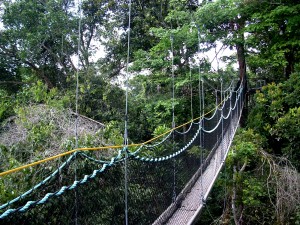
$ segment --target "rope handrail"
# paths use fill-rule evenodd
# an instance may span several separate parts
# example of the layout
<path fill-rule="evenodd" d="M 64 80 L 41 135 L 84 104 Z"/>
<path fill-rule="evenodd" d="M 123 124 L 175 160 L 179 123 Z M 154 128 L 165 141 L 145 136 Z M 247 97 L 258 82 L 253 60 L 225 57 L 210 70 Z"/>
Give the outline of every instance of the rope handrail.
<path fill-rule="evenodd" d="M 117 156 L 112 158 L 110 162 L 108 163 L 104 163 L 100 169 L 94 170 L 91 174 L 87 175 L 86 175 L 80 180 L 76 180 L 70 185 L 61 187 L 58 191 L 51 193 L 47 193 L 42 199 L 34 201 L 29 201 L 24 205 L 20 207 L 14 209 L 10 209 L 6 210 L 3 214 L 0 215 L 0 219 L 2 219 L 8 216 L 13 213 L 18 212 L 25 212 L 31 207 L 35 205 L 38 205 L 43 204 L 50 200 L 50 199 L 54 197 L 59 196 L 66 192 L 66 191 L 75 189 L 80 185 L 85 183 L 89 180 L 95 178 L 98 173 L 100 173 L 104 172 L 107 168 L 112 166 L 120 159 L 122 154 L 125 150 L 125 148 L 121 149 L 123 150 L 119 150 L 119 152 Z"/>
<path fill-rule="evenodd" d="M 9 174 L 31 167 L 41 164 L 45 162 L 51 161 L 58 158 L 69 155 L 78 151 L 99 151 L 109 149 L 117 149 L 125 147 L 124 145 L 117 145 L 113 146 L 109 146 L 91 147 L 76 148 L 56 155 L 40 160 L 30 163 L 26 164 L 22 166 L 11 169 L 0 173 L 0 177 L 2 177 Z M 128 148 L 133 147 L 138 147 L 144 145 L 145 145 L 160 138 L 165 135 L 174 131 L 192 122 L 200 120 L 211 113 L 225 102 L 227 98 L 224 98 L 221 102 L 212 109 L 207 112 L 203 115 L 193 119 L 189 121 L 171 129 L 161 134 L 156 136 L 153 138 L 141 143 L 137 143 L 129 144 L 127 146 Z"/>
<path fill-rule="evenodd" d="M 121 154 L 127 154 L 134 159 L 148 163 L 155 163 L 165 161 L 174 158 L 184 152 L 190 147 L 202 130 L 206 132 L 202 126 L 201 127 L 201 122 L 205 115 L 199 117 L 200 121 L 199 123 L 199 127 L 196 132 L 186 144 L 177 151 L 171 154 L 166 156 L 156 157 L 147 157 L 139 156 L 138 154 L 143 147 L 147 147 L 145 145 L 137 144 L 131 144 L 131 146 L 141 145 L 135 152 L 129 152 L 127 148 L 129 146 L 123 146 L 123 150 L 119 150 L 118 156 L 112 157 L 110 161 L 95 160 L 82 152 L 76 151 L 74 153 L 71 157 L 77 154 L 83 154 L 83 157 L 87 158 L 96 162 L 102 164 L 102 168 L 94 170 L 92 174 L 83 176 L 85 177 L 77 182 L 77 178 L 72 185 L 60 187 L 62 188 L 57 191 L 47 193 L 44 197 L 38 200 L 34 201 L 29 201 L 24 205 L 20 207 L 13 209 L 7 209 L 4 213 L 0 215 L 0 219 L 4 218 L 11 214 L 15 212 L 25 212 L 32 206 L 40 205 L 45 203 L 51 198 L 56 197 L 62 195 L 65 191 L 76 189 L 80 185 L 85 183 L 94 178 L 98 173 L 102 173 L 106 168 L 126 159 Z M 14 199 L 1 207 L 6 209 L 6 205 L 9 205 L 19 200 L 25 194 L 31 194 L 27 191 L 22 195 L 18 197 L 19 199 Z M 186 123 L 172 129 L 164 133 L 165 134 L 168 132 L 173 131 L 189 123 L 193 123 L 197 118 Z M 236 103 L 241 97 L 241 90 L 243 89 L 238 88 L 237 93 L 237 98 L 234 99 Z M 99 148 L 110 148 L 117 147 L 119 146 L 105 146 Z M 222 100 L 225 101 L 231 100 L 232 95 L 228 99 L 228 96 Z M 39 187 L 40 187 L 38 183 L 33 189 L 28 191 L 33 191 Z M 220 124 L 220 120 L 226 119 L 223 114 L 220 119 L 218 124 Z M 228 118 L 231 111 L 232 113 L 232 108 L 230 105 L 230 111 L 227 116 Z M 88 149 L 98 149 L 96 148 L 85 148 Z M 221 102 L 220 104 L 226 104 Z M 41 181 L 41 185 L 43 184 Z"/>

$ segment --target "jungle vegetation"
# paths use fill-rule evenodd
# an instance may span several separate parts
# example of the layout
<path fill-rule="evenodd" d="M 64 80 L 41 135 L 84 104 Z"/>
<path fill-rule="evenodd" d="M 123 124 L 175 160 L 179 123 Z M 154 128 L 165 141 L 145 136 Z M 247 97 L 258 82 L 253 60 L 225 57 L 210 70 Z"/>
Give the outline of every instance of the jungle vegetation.
<path fill-rule="evenodd" d="M 172 66 L 174 70 L 175 84 L 174 114 L 176 125 L 191 120 L 191 100 L 193 104 L 192 114 L 200 115 L 197 84 L 199 72 L 214 88 L 220 88 L 220 80 L 225 83 L 234 80 L 247 79 L 249 90 L 247 106 L 244 112 L 243 124 L 238 130 L 226 162 L 226 166 L 218 180 L 198 224 L 300 224 L 300 53 L 300 4 L 293 0 L 154 0 L 132 0 L 129 59 L 130 78 L 128 87 L 128 132 L 130 141 L 136 143 L 148 140 L 160 131 L 172 127 Z M 0 172 L 75 148 L 75 144 L 76 77 L 79 76 L 78 99 L 78 110 L 80 114 L 91 119 L 87 121 L 81 117 L 78 147 L 92 147 L 107 144 L 123 144 L 125 109 L 125 89 L 122 83 L 126 74 L 128 22 L 128 0 L 82 0 L 80 12 L 78 2 L 73 0 L 1 0 L 0 8 Z M 28 189 L 60 163 L 55 161 L 45 166 L 24 170 L 20 176 L 0 177 L 0 204 L 4 203 Z M 214 107 L 215 99 L 214 93 L 209 91 L 204 102 L 208 109 Z M 258 81 L 264 81 L 262 88 L 252 91 Z M 212 58 L 207 56 L 213 52 L 217 68 L 212 66 Z M 220 49 L 229 49 L 232 54 L 224 56 Z M 52 224 L 60 224 L 53 218 Z M 103 158 L 111 157 L 108 152 Z M 171 53 L 174 59 L 172 65 Z M 221 62 L 226 66 L 219 66 Z"/>

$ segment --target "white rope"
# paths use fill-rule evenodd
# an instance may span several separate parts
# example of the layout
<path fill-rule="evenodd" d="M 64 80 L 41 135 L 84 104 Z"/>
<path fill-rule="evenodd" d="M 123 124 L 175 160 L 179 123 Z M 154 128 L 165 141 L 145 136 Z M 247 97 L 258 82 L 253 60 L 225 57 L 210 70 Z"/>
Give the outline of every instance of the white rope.
<path fill-rule="evenodd" d="M 218 121 L 215 127 L 210 130 L 206 130 L 203 126 L 202 129 L 205 133 L 211 133 L 215 131 L 219 126 L 222 120 L 222 116 L 221 116 Z"/>
<path fill-rule="evenodd" d="M 173 36 L 172 33 L 170 38 L 171 40 L 171 55 L 172 53 L 171 61 L 172 65 L 171 69 L 172 73 L 172 128 L 176 127 L 175 126 L 175 111 L 174 113 L 175 109 L 175 85 L 174 68 L 174 48 L 173 44 L 174 38 L 173 40 Z"/>
<path fill-rule="evenodd" d="M 166 137 L 162 139 L 162 141 L 156 143 L 151 145 L 145 144 L 147 145 L 144 145 L 145 148 L 150 149 L 156 147 L 161 144 L 165 142 L 171 135 L 171 133 L 172 135 L 174 131 L 173 131 L 169 132 L 169 133 Z"/>
<path fill-rule="evenodd" d="M 182 132 L 175 130 L 176 133 L 183 135 L 188 133 L 191 129 L 194 123 L 192 122 L 191 122 L 189 127 L 186 131 Z"/>
<path fill-rule="evenodd" d="M 217 123 L 214 128 L 210 129 L 212 130 L 206 130 L 203 126 L 202 130 L 206 133 L 211 133 L 215 131 L 218 127 L 222 121 L 224 119 L 228 119 L 232 112 L 233 110 L 234 112 L 235 108 L 236 107 L 232 108 L 231 107 L 230 105 L 229 110 L 229 111 L 227 115 L 225 116 L 224 117 L 223 113 L 221 115 Z M 235 102 L 235 107 L 237 105 L 237 102 L 239 102 L 240 98 L 240 96 L 242 95 L 237 95 Z M 231 98 L 226 98 L 228 99 L 224 102 L 224 106 L 227 101 L 231 101 Z M 224 111 L 218 109 L 218 110 L 223 112 Z M 231 97 L 233 96 L 232 94 Z M 223 106 L 222 108 L 224 108 Z M 205 117 L 204 119 L 206 119 Z M 211 118 L 212 120 L 212 117 Z"/>

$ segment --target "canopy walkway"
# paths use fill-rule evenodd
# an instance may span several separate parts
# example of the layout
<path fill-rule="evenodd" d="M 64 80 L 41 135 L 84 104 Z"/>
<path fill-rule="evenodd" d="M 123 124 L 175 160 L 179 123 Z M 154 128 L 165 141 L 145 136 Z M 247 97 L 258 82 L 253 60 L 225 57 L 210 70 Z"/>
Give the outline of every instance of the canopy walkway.
<path fill-rule="evenodd" d="M 223 92 L 222 97 L 216 107 L 204 116 L 192 120 L 187 123 L 174 128 L 155 138 L 144 143 L 125 146 L 114 146 L 102 147 L 103 151 L 108 152 L 98 155 L 91 151 L 101 149 L 101 148 L 79 149 L 70 151 L 70 156 L 49 176 L 19 196 L 0 206 L 0 224 L 31 224 L 37 224 L 50 218 L 56 218 L 52 224 L 123 224 L 126 219 L 126 224 L 173 224 L 193 224 L 197 219 L 212 188 L 217 177 L 223 166 L 238 125 L 242 111 L 245 93 L 244 82 L 236 86 L 231 86 Z M 11 175 L 10 179 L 14 179 L 27 173 L 21 170 L 18 175 Z M 124 216 L 124 202 L 127 209 Z M 101 159 L 107 154 L 107 160 Z M 112 151 L 115 155 L 111 156 Z"/>

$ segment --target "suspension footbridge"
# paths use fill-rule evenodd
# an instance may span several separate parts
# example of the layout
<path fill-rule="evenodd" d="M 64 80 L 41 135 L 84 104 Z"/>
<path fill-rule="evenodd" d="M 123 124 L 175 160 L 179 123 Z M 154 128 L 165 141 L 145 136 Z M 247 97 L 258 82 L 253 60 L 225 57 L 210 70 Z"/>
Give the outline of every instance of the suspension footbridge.
<path fill-rule="evenodd" d="M 197 219 L 214 184 L 216 179 L 222 168 L 237 128 L 242 111 L 245 93 L 244 82 L 240 82 L 239 86 L 232 86 L 225 90 L 221 100 L 209 113 L 172 129 L 153 139 L 141 144 L 130 144 L 126 146 L 114 146 L 102 147 L 103 151 L 112 152 L 116 154 L 104 160 L 97 156 L 94 151 L 100 148 L 78 149 L 59 156 L 68 157 L 56 170 L 43 180 L 19 196 L 0 206 L 0 224 L 37 224 L 50 218 L 56 218 L 52 224 L 124 224 L 124 220 L 128 224 L 193 224 Z"/>
<path fill-rule="evenodd" d="M 128 70 L 129 58 L 131 1 L 129 1 L 129 10 L 128 47 L 126 70 L 126 95 L 124 145 L 116 146 L 106 146 L 91 148 L 77 148 L 78 144 L 77 129 L 79 123 L 76 119 L 76 149 L 66 152 L 0 173 L 0 185 L 11 184 L 23 178 L 26 191 L 16 195 L 17 190 L 13 190 L 5 196 L 6 202 L 0 202 L 0 224 L 22 224 L 39 225 L 42 221 L 46 224 L 99 224 L 108 225 L 123 224 L 127 225 L 194 224 L 197 220 L 212 188 L 224 164 L 241 116 L 246 90 L 245 80 L 231 85 L 225 90 L 219 90 L 220 98 L 216 98 L 215 107 L 206 113 L 204 107 L 204 98 L 203 79 L 199 71 L 199 92 L 200 116 L 176 127 L 174 118 L 174 101 L 175 97 L 173 36 L 171 34 L 172 86 L 172 109 L 173 115 L 172 128 L 148 141 L 139 144 L 129 143 L 127 132 L 128 90 Z M 37 171 L 47 168 L 48 174 L 37 184 L 31 182 L 39 172 L 33 172 L 32 166 Z M 78 115 L 78 72 L 77 70 L 76 99 L 76 115 Z M 198 29 L 198 50 L 200 53 L 200 40 Z M 52 160 L 59 160 L 56 164 L 50 164 Z M 81 21 L 79 20 L 79 34 Z M 58 167 L 53 170 L 53 165 Z"/>

